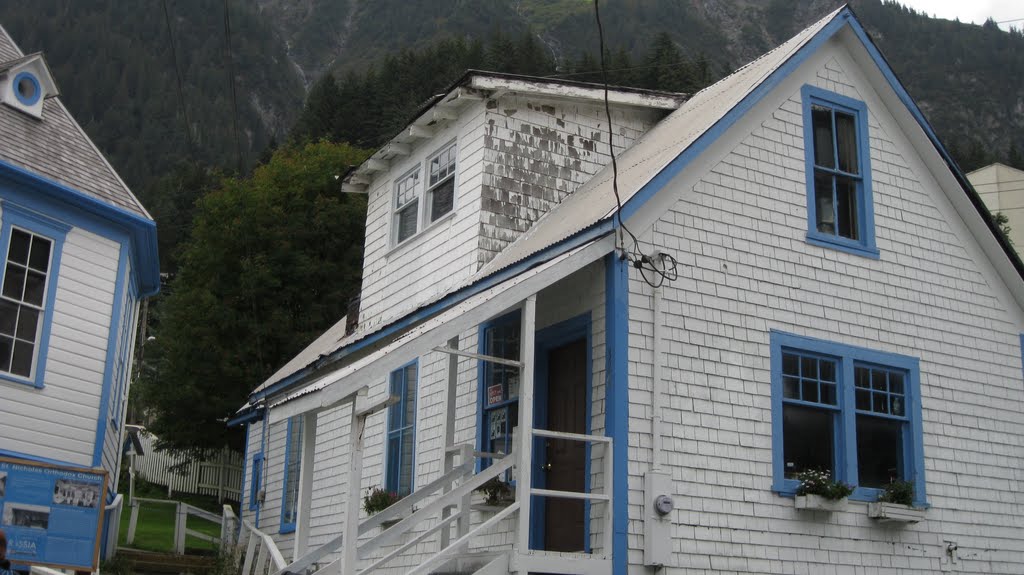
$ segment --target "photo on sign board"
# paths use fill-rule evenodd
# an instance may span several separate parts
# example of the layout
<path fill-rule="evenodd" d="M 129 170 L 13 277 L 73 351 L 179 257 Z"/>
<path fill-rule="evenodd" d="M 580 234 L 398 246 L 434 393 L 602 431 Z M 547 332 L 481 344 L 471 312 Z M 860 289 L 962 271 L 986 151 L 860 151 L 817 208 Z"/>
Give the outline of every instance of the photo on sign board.
<path fill-rule="evenodd" d="M 96 484 L 84 483 L 67 480 L 58 480 L 55 484 L 54 492 L 52 502 L 55 505 L 65 505 L 90 508 L 97 508 L 100 497 L 100 486 Z"/>
<path fill-rule="evenodd" d="M 6 526 L 46 529 L 49 527 L 50 507 L 46 506 L 33 505 L 9 502 L 4 504 L 2 519 L 2 524 Z"/>
<path fill-rule="evenodd" d="M 4 498 L 6 493 L 7 472 L 0 472 L 0 498 Z"/>

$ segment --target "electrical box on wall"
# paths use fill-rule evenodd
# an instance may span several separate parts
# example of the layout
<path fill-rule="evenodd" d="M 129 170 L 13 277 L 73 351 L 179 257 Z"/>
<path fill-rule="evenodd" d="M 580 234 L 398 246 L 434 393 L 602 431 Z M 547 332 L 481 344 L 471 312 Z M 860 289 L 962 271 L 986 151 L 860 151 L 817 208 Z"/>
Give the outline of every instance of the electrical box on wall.
<path fill-rule="evenodd" d="M 671 476 L 667 473 L 650 471 L 644 475 L 644 565 L 652 567 L 660 567 L 667 566 L 670 562 L 672 554 L 672 512 L 674 508 L 674 501 Z"/>
<path fill-rule="evenodd" d="M 44 100 L 58 95 L 57 87 L 41 54 L 36 53 L 7 62 L 0 63 L 0 102 L 31 116 L 41 120 Z"/>

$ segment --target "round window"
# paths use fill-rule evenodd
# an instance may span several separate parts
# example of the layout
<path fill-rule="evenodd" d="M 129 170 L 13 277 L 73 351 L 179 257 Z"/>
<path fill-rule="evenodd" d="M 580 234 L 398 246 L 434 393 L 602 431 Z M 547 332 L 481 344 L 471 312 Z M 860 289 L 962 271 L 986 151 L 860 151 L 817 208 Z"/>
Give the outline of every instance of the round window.
<path fill-rule="evenodd" d="M 37 103 L 41 95 L 41 88 L 38 80 L 34 75 L 29 72 L 21 72 L 14 77 L 13 88 L 16 98 L 23 104 L 27 106 L 31 106 Z"/>

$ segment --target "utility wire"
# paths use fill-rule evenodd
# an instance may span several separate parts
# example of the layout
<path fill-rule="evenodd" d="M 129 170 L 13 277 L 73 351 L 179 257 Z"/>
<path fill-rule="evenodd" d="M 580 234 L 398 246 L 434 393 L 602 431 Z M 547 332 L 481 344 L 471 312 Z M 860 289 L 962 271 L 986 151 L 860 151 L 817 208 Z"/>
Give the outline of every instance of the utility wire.
<path fill-rule="evenodd" d="M 244 172 L 243 152 L 238 127 L 237 97 L 236 92 L 235 77 L 233 69 L 233 61 L 229 7 L 229 0 L 224 0 L 224 23 L 227 54 L 227 66 L 228 70 L 231 95 L 233 129 L 237 152 L 238 170 L 240 177 Z"/>
<path fill-rule="evenodd" d="M 998 24 L 1002 24 L 1015 22 L 1020 21 L 1024 21 L 1024 17 L 1020 18 L 1018 18 L 1000 21 L 996 21 L 995 23 Z"/>
<path fill-rule="evenodd" d="M 662 286 L 666 280 L 672 281 L 678 278 L 677 262 L 673 256 L 663 252 L 651 257 L 642 252 L 639 240 L 627 227 L 622 217 L 622 203 L 618 188 L 617 161 L 613 145 L 614 135 L 609 98 L 609 86 L 605 61 L 605 45 L 602 25 L 599 10 L 599 0 L 594 0 L 594 8 L 599 40 L 601 73 L 604 90 L 604 104 L 608 126 L 609 139 L 608 143 L 613 173 L 612 186 L 617 208 L 613 217 L 618 219 L 617 248 L 620 252 L 620 257 L 629 261 L 640 273 L 645 282 L 656 288 Z M 623 230 L 630 236 L 633 246 L 631 250 L 626 250 Z M 654 273 L 654 280 L 648 277 L 647 272 Z"/>
<path fill-rule="evenodd" d="M 173 33 L 167 4 L 167 0 L 162 0 L 163 10 L 168 36 L 177 83 L 177 93 L 185 128 L 185 134 L 190 156 L 194 164 L 197 160 L 195 150 L 194 142 L 192 137 L 191 126 L 183 94 L 183 84 L 181 71 L 176 52 L 176 46 Z"/>

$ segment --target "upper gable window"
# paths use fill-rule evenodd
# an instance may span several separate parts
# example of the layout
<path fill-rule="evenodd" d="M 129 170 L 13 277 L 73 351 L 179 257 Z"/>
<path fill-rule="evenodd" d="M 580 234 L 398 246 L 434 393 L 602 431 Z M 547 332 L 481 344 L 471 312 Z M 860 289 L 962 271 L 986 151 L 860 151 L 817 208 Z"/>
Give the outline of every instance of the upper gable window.
<path fill-rule="evenodd" d="M 392 236 L 392 245 L 401 244 L 435 222 L 454 211 L 455 195 L 455 178 L 457 149 L 456 142 L 446 145 L 428 159 L 424 166 L 419 165 L 395 180 L 394 187 Z"/>
<path fill-rule="evenodd" d="M 2 271 L 2 289 L 0 293 L 0 377 L 42 388 L 49 328 L 51 322 L 61 247 L 68 227 L 39 214 L 23 210 L 12 204 L 4 202 L 3 207 L 2 244 L 5 258 Z"/>
<path fill-rule="evenodd" d="M 802 92 L 804 129 L 807 169 L 809 242 L 871 257 L 879 257 L 875 245 L 866 105 L 862 102 L 811 86 L 804 86 Z"/>

